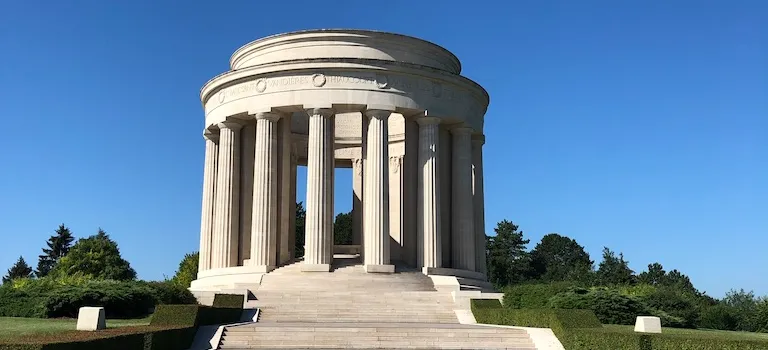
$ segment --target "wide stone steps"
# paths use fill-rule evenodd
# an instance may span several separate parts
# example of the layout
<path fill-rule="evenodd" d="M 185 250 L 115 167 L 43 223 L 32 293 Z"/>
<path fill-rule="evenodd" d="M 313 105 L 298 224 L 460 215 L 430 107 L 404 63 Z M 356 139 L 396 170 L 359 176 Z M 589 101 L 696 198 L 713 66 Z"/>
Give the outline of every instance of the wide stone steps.
<path fill-rule="evenodd" d="M 296 323 L 279 324 L 259 323 L 250 325 L 229 327 L 225 328 L 220 349 L 261 349 L 265 348 L 278 349 L 378 349 L 382 348 L 401 349 L 535 349 L 526 332 L 518 329 L 499 328 L 454 324 L 420 324 L 388 323 L 355 323 L 318 324 Z"/>

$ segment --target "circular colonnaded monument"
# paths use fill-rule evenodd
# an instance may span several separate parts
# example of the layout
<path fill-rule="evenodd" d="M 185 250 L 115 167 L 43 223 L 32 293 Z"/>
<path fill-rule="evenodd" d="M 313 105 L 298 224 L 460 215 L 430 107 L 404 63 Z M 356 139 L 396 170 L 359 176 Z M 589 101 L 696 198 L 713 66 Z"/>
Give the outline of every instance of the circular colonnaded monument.
<path fill-rule="evenodd" d="M 334 253 L 352 259 L 368 273 L 392 273 L 404 269 L 421 270 L 425 275 L 452 276 L 479 281 L 486 281 L 483 178 L 483 121 L 490 97 L 480 85 L 461 75 L 461 63 L 455 55 L 438 45 L 409 36 L 366 30 L 310 30 L 268 36 L 242 46 L 230 57 L 230 69 L 207 82 L 199 94 L 205 111 L 205 160 L 198 276 L 190 290 L 211 291 L 259 284 L 263 275 L 285 264 L 300 264 L 302 273 L 328 273 L 334 271 Z M 353 245 L 333 246 L 334 168 L 353 168 Z M 302 260 L 295 257 L 296 170 L 299 165 L 307 166 L 305 254 Z"/>

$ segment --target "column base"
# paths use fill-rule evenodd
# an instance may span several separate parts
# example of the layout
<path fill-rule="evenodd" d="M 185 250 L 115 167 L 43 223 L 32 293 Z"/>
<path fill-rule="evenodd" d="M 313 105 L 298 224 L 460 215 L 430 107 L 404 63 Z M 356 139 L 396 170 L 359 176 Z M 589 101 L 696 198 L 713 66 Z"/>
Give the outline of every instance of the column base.
<path fill-rule="evenodd" d="M 394 265 L 364 265 L 364 268 L 365 272 L 370 273 L 394 273 L 395 269 Z"/>
<path fill-rule="evenodd" d="M 301 267 L 301 271 L 304 272 L 330 272 L 331 268 L 330 264 L 312 264 L 302 263 Z"/>
<path fill-rule="evenodd" d="M 248 267 L 248 270 L 260 273 L 267 273 L 272 271 L 276 268 L 275 266 L 265 265 L 252 265 L 250 259 L 244 259 L 243 261 L 243 265 Z"/>

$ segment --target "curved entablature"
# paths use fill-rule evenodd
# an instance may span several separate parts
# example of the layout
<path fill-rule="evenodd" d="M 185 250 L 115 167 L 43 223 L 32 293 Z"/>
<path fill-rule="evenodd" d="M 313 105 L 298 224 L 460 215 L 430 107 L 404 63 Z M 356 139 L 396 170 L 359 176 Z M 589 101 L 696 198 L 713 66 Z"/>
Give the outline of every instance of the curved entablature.
<path fill-rule="evenodd" d="M 256 40 L 243 46 L 234 52 L 230 60 L 230 68 L 234 70 L 299 59 L 342 59 L 346 58 L 367 59 L 410 63 L 435 68 L 457 74 L 461 73 L 461 64 L 457 57 L 447 50 L 438 45 L 421 39 L 398 34 L 366 30 L 353 30 L 329 29 L 327 30 L 309 30 L 279 34 Z"/>

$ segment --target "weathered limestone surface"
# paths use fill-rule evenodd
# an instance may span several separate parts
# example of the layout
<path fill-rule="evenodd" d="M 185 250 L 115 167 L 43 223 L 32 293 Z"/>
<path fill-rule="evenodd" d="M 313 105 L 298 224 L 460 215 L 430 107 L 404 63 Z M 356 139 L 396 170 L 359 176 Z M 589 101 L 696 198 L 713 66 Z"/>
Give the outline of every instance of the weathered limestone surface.
<path fill-rule="evenodd" d="M 636 323 L 634 329 L 635 332 L 652 333 L 662 333 L 661 322 L 659 317 L 649 316 L 638 316 L 636 319 Z"/>
<path fill-rule="evenodd" d="M 103 307 L 82 307 L 79 309 L 76 330 L 87 331 L 94 331 L 99 330 L 106 329 L 105 311 Z"/>
<path fill-rule="evenodd" d="M 305 258 L 303 269 L 307 271 L 329 271 L 332 262 L 333 224 L 333 148 L 333 111 L 329 109 L 314 109 L 309 111 L 309 139 L 307 167 L 307 189 Z"/>

